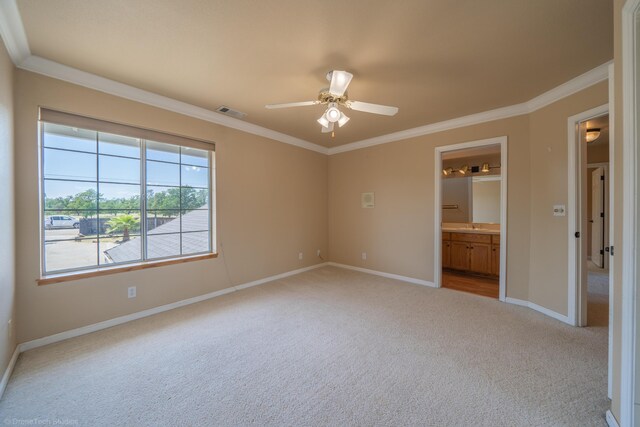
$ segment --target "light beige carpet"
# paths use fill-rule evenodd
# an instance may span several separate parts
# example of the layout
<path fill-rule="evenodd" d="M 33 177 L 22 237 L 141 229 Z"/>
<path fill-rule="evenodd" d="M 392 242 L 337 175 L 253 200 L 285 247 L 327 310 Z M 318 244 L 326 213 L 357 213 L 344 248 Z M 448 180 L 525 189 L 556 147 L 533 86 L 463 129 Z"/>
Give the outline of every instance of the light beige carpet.
<path fill-rule="evenodd" d="M 331 267 L 327 267 L 21 354 L 0 407 L 1 420 L 57 420 L 80 425 L 193 426 L 230 425 L 323 425 L 538 426 L 545 425 L 574 426 L 605 425 L 604 414 L 609 405 L 607 398 L 607 340 L 605 327 L 573 328 L 526 308 L 447 289 L 433 289 Z"/>

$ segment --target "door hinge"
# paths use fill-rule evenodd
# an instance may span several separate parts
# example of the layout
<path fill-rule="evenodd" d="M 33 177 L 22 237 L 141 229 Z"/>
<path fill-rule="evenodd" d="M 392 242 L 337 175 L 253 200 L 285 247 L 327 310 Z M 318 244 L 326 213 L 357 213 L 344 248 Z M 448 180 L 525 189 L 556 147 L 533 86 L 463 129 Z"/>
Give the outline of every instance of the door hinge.
<path fill-rule="evenodd" d="M 601 250 L 599 251 L 601 255 L 604 255 L 604 250 Z"/>
<path fill-rule="evenodd" d="M 580 232 L 578 231 L 576 231 L 575 234 L 574 234 L 576 238 L 580 238 Z"/>
<path fill-rule="evenodd" d="M 602 213 L 600 213 L 600 217 L 603 218 L 604 218 L 604 212 Z"/>
<path fill-rule="evenodd" d="M 604 181 L 605 180 L 605 176 L 603 175 L 599 178 Z"/>

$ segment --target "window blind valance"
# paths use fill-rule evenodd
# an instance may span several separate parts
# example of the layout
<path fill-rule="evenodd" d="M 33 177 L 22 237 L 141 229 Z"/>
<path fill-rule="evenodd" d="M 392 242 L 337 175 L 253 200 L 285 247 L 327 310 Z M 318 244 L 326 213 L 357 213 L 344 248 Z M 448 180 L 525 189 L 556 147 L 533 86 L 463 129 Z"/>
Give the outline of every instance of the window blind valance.
<path fill-rule="evenodd" d="M 59 111 L 43 107 L 40 107 L 39 114 L 39 120 L 43 122 L 51 123 L 92 130 L 147 140 L 161 142 L 181 146 L 204 150 L 215 151 L 215 143 L 148 129 L 117 123 L 102 120 Z"/>

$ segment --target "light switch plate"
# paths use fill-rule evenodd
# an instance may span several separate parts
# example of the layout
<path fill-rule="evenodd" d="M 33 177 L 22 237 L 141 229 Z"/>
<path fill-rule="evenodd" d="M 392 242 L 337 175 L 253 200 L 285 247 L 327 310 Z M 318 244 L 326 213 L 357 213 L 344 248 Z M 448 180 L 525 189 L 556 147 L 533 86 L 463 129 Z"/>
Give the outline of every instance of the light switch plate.
<path fill-rule="evenodd" d="M 566 216 L 566 209 L 565 205 L 554 205 L 553 208 L 553 215 L 556 216 Z"/>

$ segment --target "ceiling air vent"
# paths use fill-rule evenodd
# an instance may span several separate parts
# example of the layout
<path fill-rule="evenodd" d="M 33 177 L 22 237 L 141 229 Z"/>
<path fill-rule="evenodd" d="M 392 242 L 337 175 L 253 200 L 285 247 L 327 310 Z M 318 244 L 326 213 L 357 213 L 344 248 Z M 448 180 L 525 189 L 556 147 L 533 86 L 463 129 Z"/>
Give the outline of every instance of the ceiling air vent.
<path fill-rule="evenodd" d="M 223 105 L 217 108 L 216 111 L 223 114 L 239 119 L 243 119 L 246 115 L 247 114 L 230 108 Z"/>

